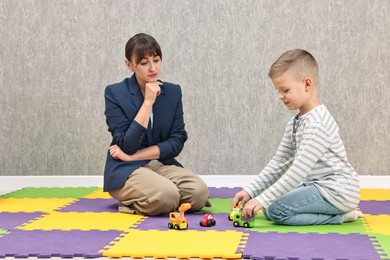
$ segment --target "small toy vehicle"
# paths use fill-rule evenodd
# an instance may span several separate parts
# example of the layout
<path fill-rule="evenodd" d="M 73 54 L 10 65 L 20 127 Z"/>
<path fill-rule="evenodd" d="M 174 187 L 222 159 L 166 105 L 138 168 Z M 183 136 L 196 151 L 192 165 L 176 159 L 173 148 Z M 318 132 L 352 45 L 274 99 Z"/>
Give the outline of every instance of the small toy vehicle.
<path fill-rule="evenodd" d="M 179 208 L 179 212 L 170 212 L 169 217 L 169 221 L 168 226 L 170 229 L 174 229 L 178 230 L 187 229 L 188 227 L 188 225 L 186 217 L 184 216 L 184 212 L 191 208 L 191 207 L 190 203 L 182 203 Z"/>
<path fill-rule="evenodd" d="M 236 207 L 232 208 L 230 215 L 228 216 L 228 220 L 232 221 L 234 217 L 234 215 L 240 213 L 240 211 L 242 211 L 240 207 L 241 206 L 234 206 Z"/>
<path fill-rule="evenodd" d="M 249 228 L 254 227 L 255 220 L 255 216 L 253 215 L 250 217 L 246 218 L 242 217 L 242 210 L 240 207 L 236 207 L 234 208 L 233 208 L 228 218 L 229 218 L 230 221 L 234 221 L 233 222 L 234 227 L 242 227 Z"/>
<path fill-rule="evenodd" d="M 206 214 L 205 214 L 203 218 L 200 222 L 200 226 L 207 227 L 215 226 L 216 222 L 212 214 L 208 213 Z"/>

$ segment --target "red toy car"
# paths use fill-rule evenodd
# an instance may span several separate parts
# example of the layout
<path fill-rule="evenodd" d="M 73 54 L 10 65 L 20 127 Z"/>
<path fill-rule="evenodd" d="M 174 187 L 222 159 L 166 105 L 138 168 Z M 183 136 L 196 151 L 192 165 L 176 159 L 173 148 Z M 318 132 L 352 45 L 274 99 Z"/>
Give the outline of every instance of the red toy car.
<path fill-rule="evenodd" d="M 215 226 L 216 222 L 212 214 L 208 213 L 206 214 L 205 214 L 203 218 L 200 222 L 200 226 L 207 227 Z"/>

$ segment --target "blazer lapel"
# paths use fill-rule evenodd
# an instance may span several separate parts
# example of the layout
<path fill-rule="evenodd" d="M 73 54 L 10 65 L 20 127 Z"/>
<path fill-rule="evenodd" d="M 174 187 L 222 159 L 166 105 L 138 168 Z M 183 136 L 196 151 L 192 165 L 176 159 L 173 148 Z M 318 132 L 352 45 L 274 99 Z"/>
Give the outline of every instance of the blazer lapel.
<path fill-rule="evenodd" d="M 158 131 L 152 131 L 157 128 L 162 125 L 161 124 L 159 120 L 161 120 L 160 112 L 161 110 L 159 107 L 163 106 L 162 98 L 163 100 L 165 93 L 164 89 L 164 85 L 162 85 L 161 88 L 161 92 L 159 96 L 157 97 L 155 102 L 153 106 L 153 129 L 151 129 L 151 121 L 149 118 L 149 122 L 148 127 L 146 132 L 148 141 L 148 145 L 152 145 L 153 143 L 153 132 L 158 133 Z M 137 82 L 135 74 L 133 74 L 131 78 L 128 81 L 128 86 L 132 101 L 137 111 L 139 111 L 140 107 L 141 107 L 144 100 L 144 97 L 141 92 Z"/>
<path fill-rule="evenodd" d="M 144 96 L 143 96 L 141 91 L 138 85 L 135 74 L 133 74 L 133 76 L 129 79 L 129 83 L 128 85 L 133 103 L 135 107 L 137 112 L 138 112 L 144 100 Z M 148 127 L 146 132 L 147 138 L 148 146 L 152 145 L 152 134 L 151 123 L 151 119 L 149 119 Z"/>
<path fill-rule="evenodd" d="M 137 111 L 139 110 L 144 100 L 144 98 L 141 92 L 136 79 L 135 74 L 133 74 L 133 76 L 129 79 L 128 83 L 128 87 L 130 92 L 133 103 Z"/>
<path fill-rule="evenodd" d="M 159 96 L 157 97 L 155 102 L 153 106 L 153 128 L 152 133 L 153 135 L 153 136 L 156 135 L 156 139 L 158 139 L 158 136 L 159 130 L 154 130 L 156 129 L 160 129 L 163 122 L 161 122 L 162 118 L 161 113 L 161 111 L 164 111 L 163 107 L 164 105 L 164 101 L 163 103 L 165 93 L 164 89 L 164 85 L 161 85 L 161 92 Z M 157 133 L 155 134 L 154 135 L 153 133 Z"/>

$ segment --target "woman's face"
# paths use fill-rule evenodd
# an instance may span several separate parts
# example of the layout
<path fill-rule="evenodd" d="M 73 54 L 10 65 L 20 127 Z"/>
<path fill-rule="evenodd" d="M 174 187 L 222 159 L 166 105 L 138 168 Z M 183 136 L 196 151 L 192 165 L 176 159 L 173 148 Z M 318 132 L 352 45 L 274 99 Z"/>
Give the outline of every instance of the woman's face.
<path fill-rule="evenodd" d="M 129 69 L 133 70 L 136 75 L 139 84 L 144 86 L 147 83 L 152 82 L 156 82 L 160 75 L 161 64 L 161 60 L 160 56 L 147 56 L 140 60 L 141 61 L 137 64 L 136 65 L 136 60 L 133 56 L 131 63 L 127 60 L 126 59 L 126 63 L 129 68 Z"/>

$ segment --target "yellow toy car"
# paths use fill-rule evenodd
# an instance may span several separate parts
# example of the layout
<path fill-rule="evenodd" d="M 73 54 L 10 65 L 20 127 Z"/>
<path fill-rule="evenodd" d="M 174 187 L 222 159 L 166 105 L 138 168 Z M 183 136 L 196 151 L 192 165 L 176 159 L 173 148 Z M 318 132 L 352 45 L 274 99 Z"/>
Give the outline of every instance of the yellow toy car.
<path fill-rule="evenodd" d="M 184 212 L 191 208 L 191 207 L 190 203 L 182 203 L 179 208 L 179 212 L 171 212 L 169 215 L 169 219 L 168 228 L 171 229 L 181 230 L 189 228 L 188 227 L 188 225 L 187 220 L 184 215 Z"/>

